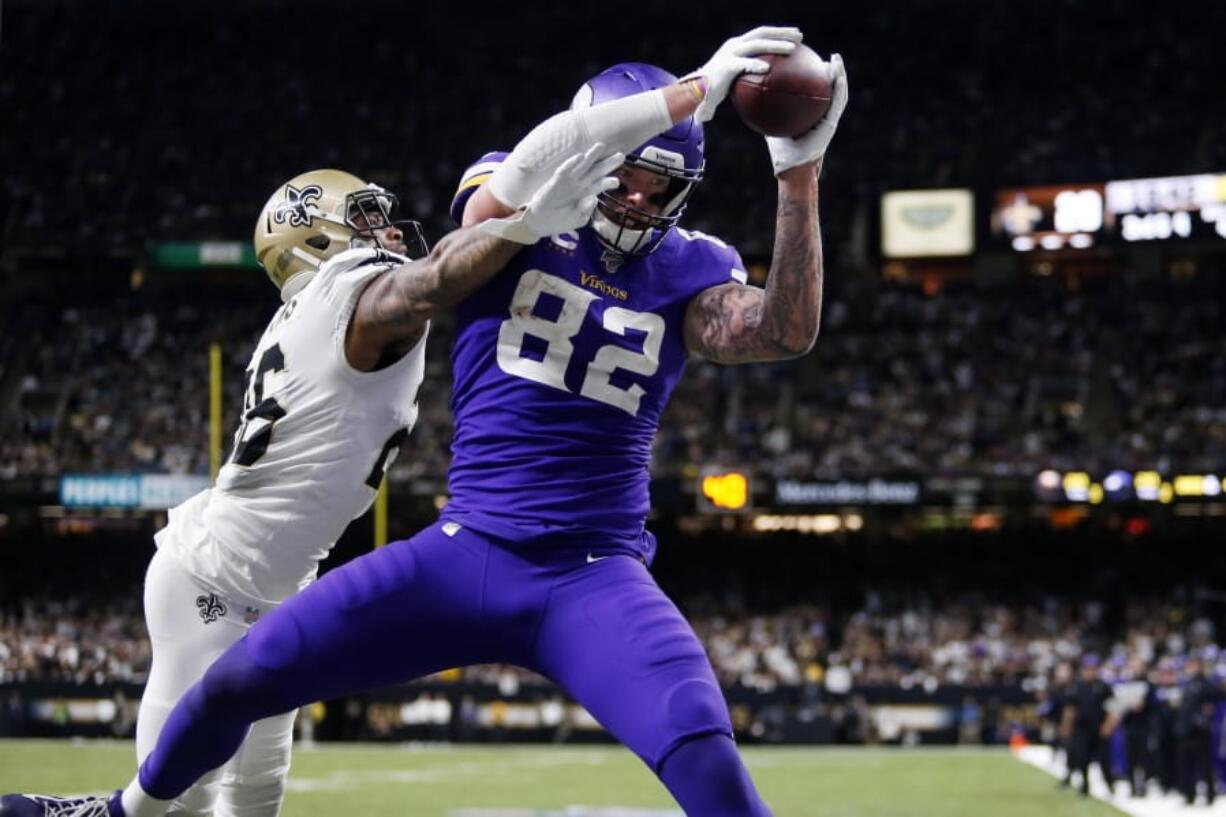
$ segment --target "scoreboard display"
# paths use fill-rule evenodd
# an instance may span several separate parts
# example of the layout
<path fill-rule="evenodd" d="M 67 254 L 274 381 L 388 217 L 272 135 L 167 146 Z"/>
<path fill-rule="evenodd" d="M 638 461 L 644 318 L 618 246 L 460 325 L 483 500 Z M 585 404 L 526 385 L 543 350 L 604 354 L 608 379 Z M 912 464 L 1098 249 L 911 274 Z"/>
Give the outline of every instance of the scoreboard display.
<path fill-rule="evenodd" d="M 998 190 L 993 203 L 990 228 L 993 237 L 1018 251 L 1084 249 L 1106 243 L 1179 240 L 1226 241 L 1226 174 L 1202 174 L 1187 176 L 1109 181 L 1100 183 L 1039 186 Z"/>

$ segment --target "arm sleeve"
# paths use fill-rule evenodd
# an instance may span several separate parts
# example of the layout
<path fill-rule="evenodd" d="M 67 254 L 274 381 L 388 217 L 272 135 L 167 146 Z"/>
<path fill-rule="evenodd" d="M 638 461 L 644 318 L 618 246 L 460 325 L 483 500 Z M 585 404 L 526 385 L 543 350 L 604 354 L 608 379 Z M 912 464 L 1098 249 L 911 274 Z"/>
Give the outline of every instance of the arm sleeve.
<path fill-rule="evenodd" d="M 499 201 L 512 208 L 523 207 L 565 158 L 603 142 L 610 152 L 631 153 L 647 140 L 670 129 L 673 123 L 662 89 L 656 89 L 588 107 L 579 107 L 554 115 L 537 126 L 520 141 L 490 180 L 490 189 Z"/>

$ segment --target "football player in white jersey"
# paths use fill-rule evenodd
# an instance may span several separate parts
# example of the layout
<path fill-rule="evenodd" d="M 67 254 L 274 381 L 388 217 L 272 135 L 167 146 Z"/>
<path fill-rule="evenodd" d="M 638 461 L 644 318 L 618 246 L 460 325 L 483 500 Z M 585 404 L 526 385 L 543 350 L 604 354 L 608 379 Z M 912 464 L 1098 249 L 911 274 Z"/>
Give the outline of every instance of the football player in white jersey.
<path fill-rule="evenodd" d="M 349 522 L 370 507 L 381 479 L 415 421 L 430 316 L 457 303 L 496 273 L 524 244 L 587 223 L 599 192 L 617 184 L 606 177 L 624 158 L 598 147 L 572 159 L 544 185 L 518 218 L 483 229 L 460 229 L 446 236 L 428 254 L 417 222 L 392 222 L 395 197 L 385 190 L 339 170 L 316 170 L 295 177 L 275 190 L 258 217 L 254 239 L 257 258 L 279 289 L 284 303 L 269 323 L 248 365 L 242 420 L 231 454 L 213 486 L 170 511 L 168 524 L 155 537 L 158 549 L 148 569 L 144 611 L 155 657 L 138 716 L 138 761 L 152 751 L 170 709 L 216 658 L 243 635 L 254 621 L 313 580 L 318 566 Z M 290 758 L 294 712 L 256 722 L 238 754 L 176 800 L 171 813 L 248 817 L 273 817 L 280 809 Z"/>

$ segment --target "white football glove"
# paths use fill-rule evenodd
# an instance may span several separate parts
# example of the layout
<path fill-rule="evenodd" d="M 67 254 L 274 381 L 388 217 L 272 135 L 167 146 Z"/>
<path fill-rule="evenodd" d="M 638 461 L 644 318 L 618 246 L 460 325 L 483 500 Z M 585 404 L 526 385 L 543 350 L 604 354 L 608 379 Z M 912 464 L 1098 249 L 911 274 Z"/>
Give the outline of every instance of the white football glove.
<path fill-rule="evenodd" d="M 755 56 L 765 54 L 790 54 L 804 37 L 798 28 L 762 26 L 727 40 L 701 68 L 682 79 L 692 79 L 702 75 L 707 81 L 706 95 L 695 112 L 694 117 L 701 124 L 712 119 L 718 106 L 727 96 L 735 79 L 743 73 L 763 74 L 769 70 L 769 63 Z"/>
<path fill-rule="evenodd" d="M 608 175 L 625 162 L 623 153 L 606 154 L 608 150 L 603 143 L 596 143 L 584 153 L 573 155 L 559 166 L 545 183 L 539 188 L 525 207 L 513 216 L 481 222 L 480 231 L 511 241 L 527 245 L 534 244 L 542 238 L 574 230 L 587 224 L 597 203 L 597 196 L 602 192 L 616 188 L 619 184 L 618 180 Z"/>
<path fill-rule="evenodd" d="M 824 156 L 837 128 L 839 120 L 848 101 L 848 87 L 845 69 L 841 55 L 833 54 L 830 61 L 832 76 L 832 97 L 829 110 L 813 129 L 799 137 L 766 137 L 775 175 L 793 167 L 816 161 Z"/>

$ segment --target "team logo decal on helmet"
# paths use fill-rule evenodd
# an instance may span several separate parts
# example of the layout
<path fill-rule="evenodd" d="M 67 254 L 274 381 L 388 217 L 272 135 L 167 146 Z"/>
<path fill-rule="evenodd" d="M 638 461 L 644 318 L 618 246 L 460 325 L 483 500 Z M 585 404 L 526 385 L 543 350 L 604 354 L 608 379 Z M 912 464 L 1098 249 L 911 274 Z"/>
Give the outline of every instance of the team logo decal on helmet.
<path fill-rule="evenodd" d="M 308 185 L 300 190 L 291 185 L 286 186 L 286 198 L 278 204 L 273 214 L 273 220 L 279 224 L 285 223 L 287 218 L 290 226 L 309 226 L 312 222 L 312 216 L 307 209 L 308 205 L 314 204 L 324 192 L 319 185 Z"/>
<path fill-rule="evenodd" d="M 394 218 L 398 198 L 387 190 L 344 171 L 333 169 L 319 169 L 303 173 L 278 186 L 264 204 L 256 221 L 253 238 L 257 261 L 280 290 L 283 300 L 288 302 L 310 279 L 310 275 L 335 256 L 350 249 L 365 248 L 391 251 L 397 240 L 406 246 L 398 254 L 417 259 L 429 251 L 419 222 Z M 391 228 L 400 235 L 383 232 Z"/>

